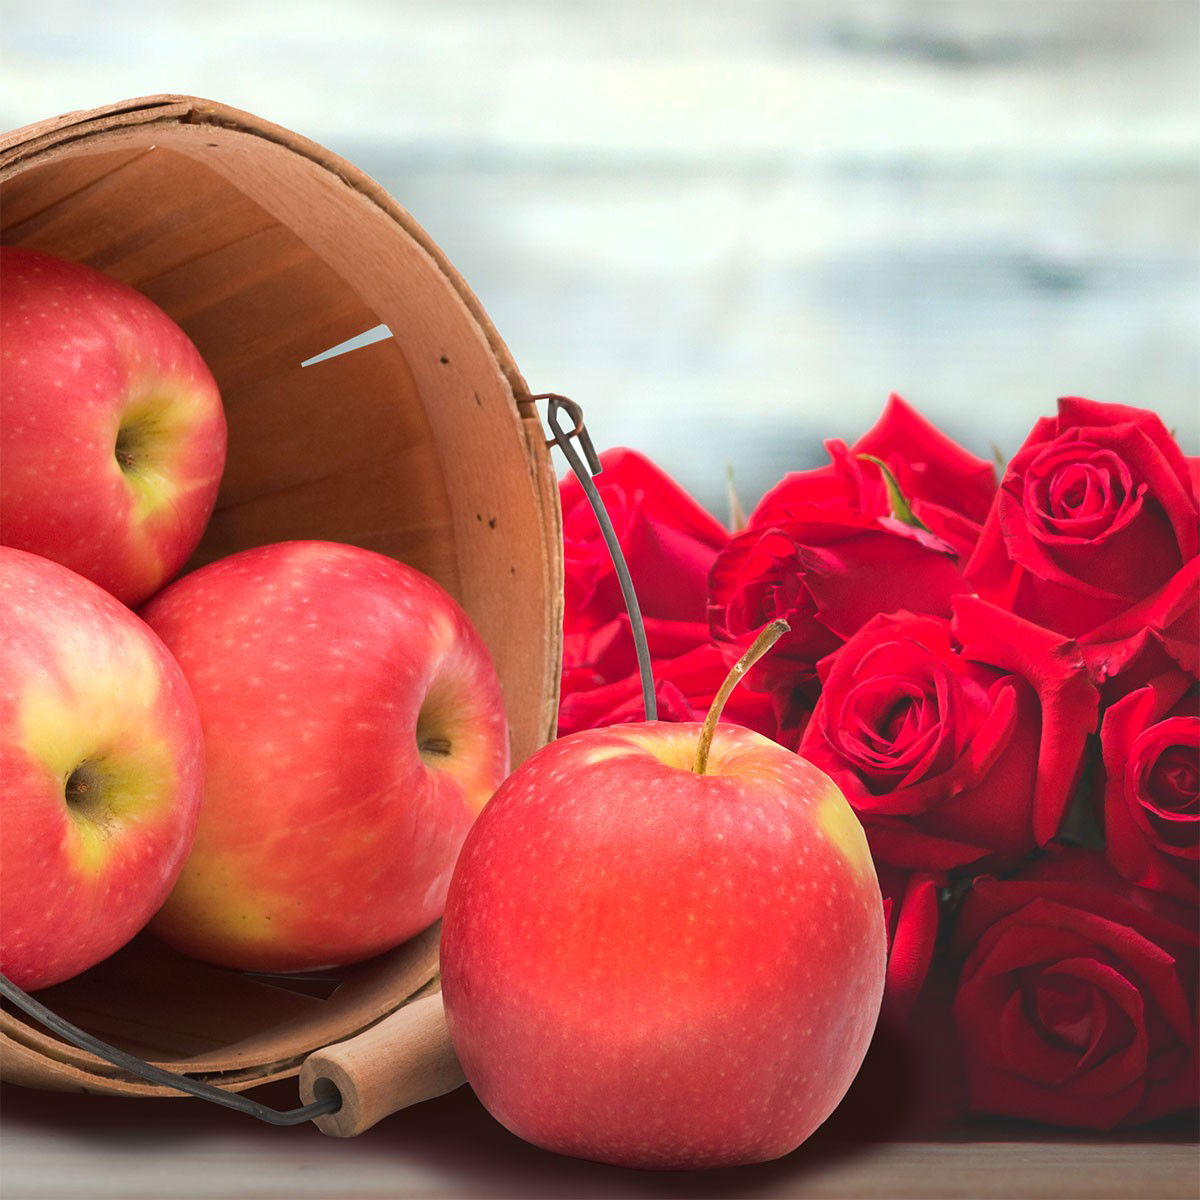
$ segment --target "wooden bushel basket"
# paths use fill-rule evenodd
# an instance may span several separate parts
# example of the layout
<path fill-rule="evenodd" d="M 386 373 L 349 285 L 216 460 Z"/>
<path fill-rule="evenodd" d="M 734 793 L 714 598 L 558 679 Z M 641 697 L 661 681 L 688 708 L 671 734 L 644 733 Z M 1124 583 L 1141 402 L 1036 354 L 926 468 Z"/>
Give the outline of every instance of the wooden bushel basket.
<path fill-rule="evenodd" d="M 374 181 L 327 150 L 278 126 L 212 102 L 181 96 L 155 96 L 64 116 L 19 130 L 0 140 L 0 240 L 80 260 L 136 287 L 163 307 L 192 337 L 219 382 L 229 425 L 228 459 L 215 513 L 190 567 L 250 546 L 294 538 L 320 538 L 357 544 L 399 558 L 434 577 L 463 605 L 490 648 L 503 685 L 515 765 L 553 735 L 561 636 L 561 551 L 557 488 L 538 414 L 512 359 L 475 298 L 429 237 Z M 417 995 L 437 990 L 437 927 L 391 952 L 322 981 L 290 982 L 219 969 L 173 954 L 146 936 L 74 980 L 39 993 L 39 999 L 85 1030 L 160 1064 L 237 1091 L 297 1074 L 312 1051 L 364 1034 L 376 1071 L 387 1075 L 388 1028 L 406 1028 L 394 1014 Z M 0 1014 L 0 1079 L 41 1088 L 132 1095 L 177 1094 L 130 1077 L 7 1010 Z M 300 364 L 382 323 L 393 336 L 305 367 Z M 445 1040 L 434 1017 L 412 1036 Z M 369 1122 L 356 1116 L 330 1132 L 351 1132 Z"/>

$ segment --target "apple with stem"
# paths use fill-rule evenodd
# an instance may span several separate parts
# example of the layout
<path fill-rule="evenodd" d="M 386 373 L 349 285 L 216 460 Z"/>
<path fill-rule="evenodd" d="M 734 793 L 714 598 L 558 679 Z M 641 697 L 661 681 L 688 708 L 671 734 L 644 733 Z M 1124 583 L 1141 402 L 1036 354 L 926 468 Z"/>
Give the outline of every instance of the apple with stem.
<path fill-rule="evenodd" d="M 226 427 L 217 385 L 190 339 L 161 308 L 137 291 L 86 266 L 22 248 L 3 247 L 0 258 L 0 543 L 51 558 L 100 585 L 128 605 L 138 604 L 178 571 L 198 543 L 214 505 L 226 450 Z"/>
<path fill-rule="evenodd" d="M 0 969 L 17 985 L 30 991 L 68 979 L 116 951 L 145 925 L 171 889 L 193 837 L 203 785 L 203 746 L 198 712 L 179 667 L 152 631 L 114 597 L 61 565 L 19 550 L 0 546 Z"/>
<path fill-rule="evenodd" d="M 151 929 L 183 952 L 217 964 L 251 970 L 287 972 L 345 964 L 379 953 L 411 937 L 440 917 L 453 864 L 468 829 L 508 770 L 508 735 L 500 685 L 485 645 L 458 604 L 434 580 L 384 555 L 347 545 L 307 540 L 257 547 L 214 562 L 169 585 L 146 605 L 142 614 L 177 657 L 197 699 L 207 748 L 207 784 L 197 836 L 178 883 Z"/>
<path fill-rule="evenodd" d="M 540 749 L 508 778 L 468 835 L 451 883 L 442 932 L 443 993 L 450 1034 L 465 1075 L 490 1113 L 520 1137 L 553 1151 L 625 1166 L 660 1169 L 710 1167 L 768 1160 L 793 1150 L 829 1116 L 857 1073 L 874 1030 L 883 992 L 886 940 L 881 894 L 863 831 L 837 786 L 813 765 L 755 732 L 716 722 L 735 681 L 787 626 L 773 622 L 731 673 L 702 725 L 655 722 L 582 731 Z"/>

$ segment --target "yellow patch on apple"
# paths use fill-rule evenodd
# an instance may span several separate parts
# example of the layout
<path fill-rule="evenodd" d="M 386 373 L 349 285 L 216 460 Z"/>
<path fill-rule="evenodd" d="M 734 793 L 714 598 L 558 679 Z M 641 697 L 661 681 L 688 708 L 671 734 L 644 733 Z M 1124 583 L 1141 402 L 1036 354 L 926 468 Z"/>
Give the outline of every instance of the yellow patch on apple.
<path fill-rule="evenodd" d="M 115 460 L 134 500 L 133 517 L 139 523 L 162 508 L 177 502 L 181 481 L 177 473 L 177 458 L 188 449 L 191 427 L 204 417 L 204 410 L 196 399 L 182 393 L 168 392 L 163 380 L 148 378 L 138 390 L 138 396 L 122 411 L 116 441 Z"/>
<path fill-rule="evenodd" d="M 118 659 L 105 659 L 95 643 L 82 644 L 74 650 L 89 657 L 87 672 L 77 672 L 71 685 L 50 675 L 40 687 L 31 687 L 23 698 L 19 716 L 22 742 L 33 760 L 45 765 L 49 785 L 60 793 L 71 817 L 72 851 L 87 870 L 98 870 L 104 859 L 102 849 L 114 823 L 128 823 L 144 817 L 156 817 L 170 802 L 177 780 L 169 746 L 160 738 L 150 736 L 129 720 L 130 715 L 153 711 L 160 690 L 160 673 L 153 659 L 143 649 L 131 650 Z"/>
<path fill-rule="evenodd" d="M 847 801 L 831 782 L 829 794 L 820 802 L 817 814 L 817 827 L 849 864 L 861 873 L 866 872 L 874 873 L 874 868 L 868 844 L 862 826 Z"/>
<path fill-rule="evenodd" d="M 159 915 L 159 926 L 170 928 L 177 921 L 186 926 L 193 925 L 186 914 L 202 910 L 205 915 L 202 929 L 191 928 L 192 936 L 198 935 L 202 942 L 220 946 L 223 952 L 269 952 L 280 934 L 266 905 L 257 903 L 247 894 L 246 879 L 228 864 L 209 861 L 199 865 L 194 862 L 186 866 Z"/>

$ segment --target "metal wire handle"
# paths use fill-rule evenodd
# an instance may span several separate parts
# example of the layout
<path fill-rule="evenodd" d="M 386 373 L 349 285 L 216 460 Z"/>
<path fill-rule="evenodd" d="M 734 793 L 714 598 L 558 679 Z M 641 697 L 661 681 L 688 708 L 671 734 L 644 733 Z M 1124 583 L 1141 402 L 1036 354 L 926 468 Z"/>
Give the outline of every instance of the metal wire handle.
<path fill-rule="evenodd" d="M 276 1126 L 297 1125 L 339 1109 L 342 1102 L 336 1092 L 310 1104 L 290 1110 L 280 1111 L 236 1093 L 223 1089 L 186 1075 L 159 1067 L 87 1033 L 60 1016 L 0 974 L 0 995 L 67 1042 L 104 1060 L 145 1081 L 166 1086 L 227 1108 L 242 1112 Z"/>
<path fill-rule="evenodd" d="M 557 445 L 581 484 L 597 521 L 614 567 L 631 624 L 641 684 L 646 721 L 655 721 L 657 717 L 656 695 L 648 646 L 640 607 L 624 555 L 601 497 L 591 477 L 602 472 L 603 468 L 585 425 L 581 405 L 566 397 L 551 393 L 531 396 L 527 399 L 548 401 L 547 421 L 553 436 L 546 446 Z M 563 430 L 558 417 L 564 411 L 571 417 L 572 427 L 569 431 Z M 578 441 L 584 452 L 586 464 L 571 443 L 572 437 Z"/>
<path fill-rule="evenodd" d="M 92 1054 L 131 1075 L 246 1114 L 277 1127 L 296 1125 L 339 1110 L 343 1100 L 335 1090 L 315 1102 L 290 1110 L 278 1110 L 239 1094 L 151 1063 L 90 1034 L 64 1019 L 0 973 L 0 996 L 71 1045 Z M 603 469 L 584 423 L 582 408 L 573 400 L 554 394 L 543 394 L 526 399 L 549 401 L 547 419 L 552 435 L 546 446 L 558 445 L 582 486 L 597 520 L 614 566 L 631 622 L 642 687 L 646 718 L 650 722 L 657 717 L 652 671 L 643 621 L 628 567 L 611 522 L 592 477 Z M 574 423 L 569 431 L 560 425 L 559 416 L 564 410 Z M 586 458 L 585 464 L 570 441 L 578 440 Z"/>

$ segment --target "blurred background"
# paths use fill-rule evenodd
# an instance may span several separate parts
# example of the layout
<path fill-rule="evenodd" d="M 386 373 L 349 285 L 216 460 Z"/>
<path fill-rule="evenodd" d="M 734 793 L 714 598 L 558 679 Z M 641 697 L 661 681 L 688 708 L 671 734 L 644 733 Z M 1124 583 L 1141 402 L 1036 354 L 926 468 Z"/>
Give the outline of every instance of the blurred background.
<path fill-rule="evenodd" d="M 725 468 L 732 465 L 747 507 L 784 471 L 822 462 L 824 437 L 857 437 L 894 389 L 979 454 L 1012 454 L 1032 422 L 1065 393 L 1156 408 L 1192 454 L 1200 451 L 1200 11 L 1197 0 L 350 0 L 338 2 L 4 0 L 0 5 L 0 125 L 7 129 L 62 112 L 155 92 L 193 93 L 244 108 L 321 141 L 374 175 L 426 227 L 478 294 L 535 391 L 557 390 L 584 402 L 598 445 L 630 444 L 652 455 L 721 516 L 726 514 Z"/>

